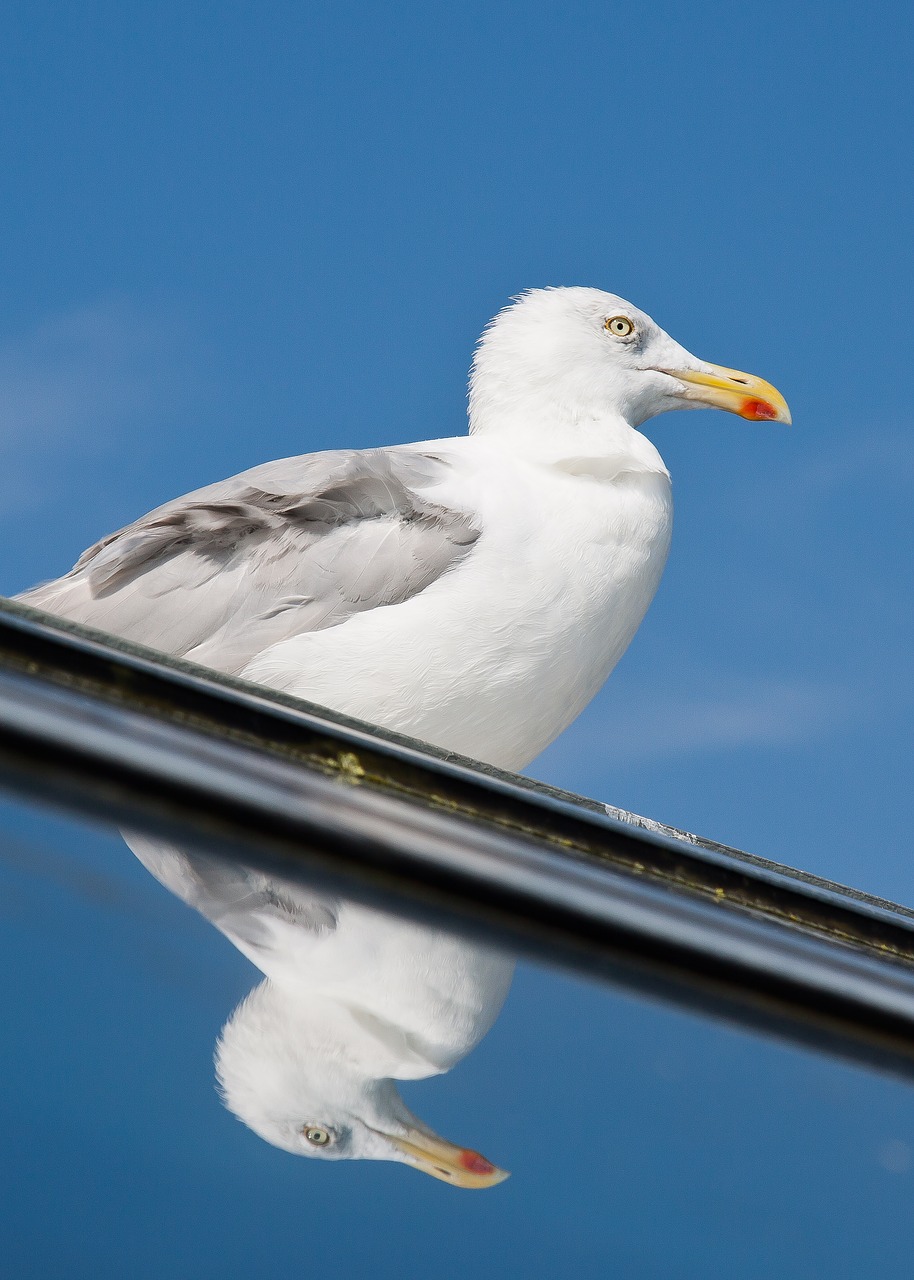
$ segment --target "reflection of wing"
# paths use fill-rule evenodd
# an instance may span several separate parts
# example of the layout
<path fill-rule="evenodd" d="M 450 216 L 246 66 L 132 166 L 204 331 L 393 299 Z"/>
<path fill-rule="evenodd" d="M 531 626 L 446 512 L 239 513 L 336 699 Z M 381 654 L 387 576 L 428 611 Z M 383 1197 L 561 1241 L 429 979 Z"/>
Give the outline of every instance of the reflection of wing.
<path fill-rule="evenodd" d="M 258 652 L 295 635 L 339 625 L 358 612 L 402 602 L 421 591 L 467 555 L 480 533 L 467 514 L 431 502 L 424 494 L 449 474 L 446 460 L 407 449 L 316 453 L 265 464 L 166 504 L 87 550 L 68 575 L 19 596 L 26 603 L 228 672 L 239 673 Z"/>
<path fill-rule="evenodd" d="M 340 904 L 337 899 L 233 862 L 180 848 L 130 832 L 126 838 L 136 857 L 167 888 L 205 916 L 260 968 L 270 968 L 269 957 L 278 951 L 288 950 L 292 939 L 296 952 L 336 931 Z"/>

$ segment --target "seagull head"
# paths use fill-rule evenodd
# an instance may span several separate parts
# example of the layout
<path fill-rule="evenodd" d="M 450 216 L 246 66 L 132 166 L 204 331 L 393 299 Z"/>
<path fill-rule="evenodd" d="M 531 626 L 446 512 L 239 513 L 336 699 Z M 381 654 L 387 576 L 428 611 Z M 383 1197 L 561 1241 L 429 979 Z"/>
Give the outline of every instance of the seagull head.
<path fill-rule="evenodd" d="M 692 355 L 641 310 L 616 295 L 587 287 L 535 289 L 520 295 L 488 324 L 475 353 L 470 383 L 470 429 L 474 432 L 501 428 L 528 432 L 617 420 L 633 428 L 664 411 L 711 406 L 727 410 L 749 420 L 791 423 L 790 413 L 784 398 L 772 385 L 757 376 L 706 362 Z"/>
<path fill-rule="evenodd" d="M 503 1181 L 509 1175 L 477 1152 L 445 1141 L 408 1110 L 388 1073 L 395 1070 L 416 1078 L 436 1071 L 395 1027 L 326 998 L 296 999 L 267 981 L 261 984 L 240 1004 L 223 1030 L 216 1051 L 216 1070 L 222 1097 L 228 1109 L 267 1142 L 291 1153 L 319 1160 L 363 1159 L 399 1161 L 459 1188 L 484 1189 Z"/>

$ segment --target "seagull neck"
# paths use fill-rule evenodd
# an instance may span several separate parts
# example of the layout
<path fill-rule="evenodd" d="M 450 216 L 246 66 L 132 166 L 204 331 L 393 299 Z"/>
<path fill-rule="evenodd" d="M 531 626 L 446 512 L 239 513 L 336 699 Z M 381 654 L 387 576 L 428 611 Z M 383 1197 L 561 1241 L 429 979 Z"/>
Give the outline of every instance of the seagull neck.
<path fill-rule="evenodd" d="M 296 1045 L 296 1051 L 336 1062 L 346 1061 L 348 1071 L 355 1074 L 424 1076 L 442 1069 L 419 1044 L 414 1043 L 406 1028 L 398 1026 L 380 1013 L 360 1006 L 352 990 L 335 992 L 309 987 L 304 983 L 275 983 L 268 979 L 253 991 L 235 1013 L 232 1021 L 243 1023 L 249 1036 L 264 1046 Z"/>
<path fill-rule="evenodd" d="M 667 474 L 665 465 L 653 444 L 618 413 L 584 413 L 567 406 L 553 404 L 549 406 L 519 406 L 514 410 L 491 415 L 471 413 L 469 433 L 503 449 L 514 457 L 572 472 L 601 474 L 605 469 L 653 472 Z"/>

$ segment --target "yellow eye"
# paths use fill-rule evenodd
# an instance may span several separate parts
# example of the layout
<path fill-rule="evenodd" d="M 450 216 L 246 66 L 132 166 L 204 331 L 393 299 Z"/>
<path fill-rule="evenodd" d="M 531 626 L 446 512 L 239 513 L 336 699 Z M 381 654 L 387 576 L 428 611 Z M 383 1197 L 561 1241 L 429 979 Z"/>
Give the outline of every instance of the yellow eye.
<path fill-rule="evenodd" d="M 331 1136 L 328 1130 L 319 1126 L 306 1126 L 302 1131 L 307 1141 L 311 1144 L 317 1146 L 327 1146 L 331 1141 Z"/>
<path fill-rule="evenodd" d="M 604 328 L 615 337 L 624 338 L 631 336 L 635 330 L 634 323 L 627 317 L 622 315 L 618 315 L 606 319 L 604 323 Z"/>

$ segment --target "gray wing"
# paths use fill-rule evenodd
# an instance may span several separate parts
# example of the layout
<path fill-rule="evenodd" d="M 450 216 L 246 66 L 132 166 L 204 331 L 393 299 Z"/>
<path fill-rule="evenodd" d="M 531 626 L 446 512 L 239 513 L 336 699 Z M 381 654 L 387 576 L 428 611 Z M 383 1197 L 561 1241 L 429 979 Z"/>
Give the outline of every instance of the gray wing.
<path fill-rule="evenodd" d="M 340 906 L 338 899 L 276 876 L 268 876 L 243 864 L 180 848 L 130 831 L 124 837 L 138 859 L 160 883 L 204 916 L 255 961 L 258 954 L 265 955 L 275 948 L 278 938 L 293 928 L 303 943 L 308 938 L 315 941 L 330 935 L 337 929 Z"/>
<path fill-rule="evenodd" d="M 357 612 L 406 601 L 465 558 L 481 532 L 469 514 L 435 503 L 426 493 L 445 478 L 450 464 L 435 455 L 396 449 L 321 453 L 269 463 L 166 504 L 87 550 L 67 575 L 17 597 L 25 603 L 229 673 L 239 673 L 258 652 L 293 635 L 339 625 Z"/>

